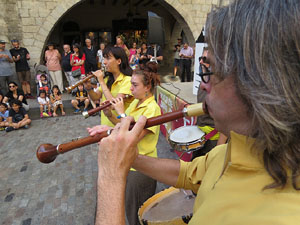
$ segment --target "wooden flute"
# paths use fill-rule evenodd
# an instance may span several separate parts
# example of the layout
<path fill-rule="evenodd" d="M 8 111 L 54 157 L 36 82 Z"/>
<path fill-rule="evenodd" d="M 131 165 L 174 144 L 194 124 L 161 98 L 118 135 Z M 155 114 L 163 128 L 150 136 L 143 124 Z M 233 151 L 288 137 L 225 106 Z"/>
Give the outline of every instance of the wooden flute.
<path fill-rule="evenodd" d="M 105 132 L 100 133 L 93 136 L 90 136 L 75 140 L 67 143 L 59 144 L 55 146 L 51 144 L 41 144 L 37 150 L 36 155 L 39 161 L 43 163 L 50 163 L 54 161 L 59 154 L 63 154 L 69 151 L 91 144 L 99 142 L 102 138 L 106 137 L 111 133 L 112 129 Z M 207 113 L 205 103 L 199 103 L 195 104 L 189 105 L 181 110 L 176 111 L 168 113 L 152 118 L 148 118 L 144 128 L 148 128 L 149 127 L 158 125 L 178 119 L 184 117 L 198 116 L 203 115 Z M 133 123 L 130 128 L 131 129 L 134 125 Z"/>
<path fill-rule="evenodd" d="M 109 102 L 107 102 L 95 108 L 84 112 L 82 114 L 85 118 L 89 118 L 87 117 L 91 116 L 96 113 L 112 105 L 111 104 L 110 102 Z M 133 96 L 127 95 L 125 95 L 123 99 L 131 98 Z"/>

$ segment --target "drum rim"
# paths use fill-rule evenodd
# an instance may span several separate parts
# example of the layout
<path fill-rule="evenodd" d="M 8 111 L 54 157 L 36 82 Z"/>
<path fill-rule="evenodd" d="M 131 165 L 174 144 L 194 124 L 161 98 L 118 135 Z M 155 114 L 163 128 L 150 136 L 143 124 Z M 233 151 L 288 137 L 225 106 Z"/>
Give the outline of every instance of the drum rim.
<path fill-rule="evenodd" d="M 141 224 L 145 224 L 142 222 L 149 222 L 153 224 L 161 224 L 167 222 L 166 220 L 161 220 L 153 221 L 145 220 L 141 217 L 144 215 L 146 209 L 148 209 L 158 202 L 157 200 L 163 198 L 161 197 L 165 197 L 165 198 L 172 194 L 173 192 L 176 193 L 180 192 L 180 189 L 172 186 L 154 195 L 145 201 L 139 209 L 138 212 L 138 217 Z M 181 219 L 185 218 L 191 219 L 191 217 L 193 214 L 193 212 L 192 212 L 188 215 L 184 215 L 176 217 L 173 218 L 172 221 L 183 220 Z"/>
<path fill-rule="evenodd" d="M 194 144 L 198 142 L 199 142 L 200 139 L 202 143 L 204 140 L 205 132 L 200 129 L 197 125 L 193 125 L 191 126 L 184 126 L 177 128 L 170 133 L 168 139 L 170 143 L 176 143 L 178 145 L 183 146 L 189 144 L 189 145 Z M 172 132 L 173 134 L 176 130 L 185 128 L 189 128 L 190 127 L 196 127 L 204 134 L 201 137 L 196 139 L 192 141 L 186 142 L 179 142 L 172 140 L 171 139 Z"/>

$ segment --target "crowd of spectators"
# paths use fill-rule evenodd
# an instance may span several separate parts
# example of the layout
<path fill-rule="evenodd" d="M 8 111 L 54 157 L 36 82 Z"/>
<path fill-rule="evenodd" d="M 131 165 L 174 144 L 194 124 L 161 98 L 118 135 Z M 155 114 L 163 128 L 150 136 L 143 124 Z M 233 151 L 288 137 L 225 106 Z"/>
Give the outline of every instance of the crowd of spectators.
<path fill-rule="evenodd" d="M 54 116 L 58 116 L 60 111 L 63 117 L 66 113 L 63 106 L 62 95 L 64 91 L 64 75 L 70 87 L 79 81 L 99 69 L 105 70 L 103 52 L 107 44 L 101 42 L 99 46 L 93 46 L 93 42 L 87 37 L 84 48 L 79 43 L 75 43 L 71 46 L 67 44 L 63 45 L 63 51 L 62 55 L 53 42 L 48 42 L 44 57 L 47 73 L 35 74 L 35 78 L 37 85 L 37 97 L 33 97 L 31 91 L 35 89 L 32 86 L 30 68 L 28 62 L 30 59 L 30 54 L 28 50 L 20 45 L 19 40 L 11 40 L 12 49 L 7 50 L 5 48 L 6 41 L 0 40 L 0 101 L 1 105 L 0 124 L 1 130 L 11 131 L 23 127 L 28 128 L 30 121 L 28 116 L 29 106 L 27 99 L 35 99 L 39 105 L 41 118 Z M 163 59 L 162 50 L 160 46 L 152 45 L 148 46 L 145 42 L 139 46 L 135 41 L 129 49 L 124 42 L 123 35 L 116 36 L 116 42 L 115 46 L 124 49 L 131 67 L 134 70 L 139 69 L 143 69 L 148 61 L 153 61 L 160 63 Z M 74 96 L 71 103 L 74 108 L 74 113 L 79 113 L 86 110 L 90 107 L 96 108 L 100 103 L 100 101 L 93 101 L 87 93 L 85 89 L 84 85 L 80 85 L 71 92 Z M 12 102 L 15 104 L 15 112 L 21 112 L 26 123 L 17 126 L 14 118 L 9 119 L 12 115 L 16 115 L 13 111 Z M 97 79 L 92 79 L 91 85 L 96 89 L 100 86 Z M 12 63 L 16 64 L 15 65 L 17 76 L 14 76 L 14 72 L 12 68 Z"/>

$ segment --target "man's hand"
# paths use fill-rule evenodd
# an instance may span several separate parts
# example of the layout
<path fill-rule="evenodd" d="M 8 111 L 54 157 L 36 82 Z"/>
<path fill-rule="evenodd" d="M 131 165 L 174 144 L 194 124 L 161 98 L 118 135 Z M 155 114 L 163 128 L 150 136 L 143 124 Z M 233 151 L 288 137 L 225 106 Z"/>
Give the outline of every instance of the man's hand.
<path fill-rule="evenodd" d="M 121 181 L 124 182 L 131 167 L 138 154 L 137 144 L 139 140 L 139 135 L 142 131 L 145 125 L 146 121 L 146 117 L 141 116 L 131 131 L 129 128 L 130 124 L 133 120 L 132 116 L 124 118 L 121 122 L 116 125 L 110 136 L 105 138 L 100 141 L 100 145 L 98 155 L 99 180 L 103 180 L 103 181 L 107 179 L 112 180 L 117 183 Z"/>

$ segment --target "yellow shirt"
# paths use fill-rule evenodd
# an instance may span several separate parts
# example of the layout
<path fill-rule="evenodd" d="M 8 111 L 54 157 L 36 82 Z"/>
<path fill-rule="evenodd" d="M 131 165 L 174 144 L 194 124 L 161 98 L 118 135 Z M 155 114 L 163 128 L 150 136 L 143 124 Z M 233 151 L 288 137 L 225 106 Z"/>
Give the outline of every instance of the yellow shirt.
<path fill-rule="evenodd" d="M 263 167 L 262 159 L 255 155 L 254 147 L 252 147 L 255 140 L 244 136 L 231 132 L 231 139 L 229 143 L 225 145 L 217 146 L 205 156 L 197 158 L 191 162 L 185 162 L 181 161 L 180 172 L 176 186 L 179 188 L 191 189 L 197 196 L 195 200 L 193 216 L 189 224 L 194 225 L 204 224 L 215 225 L 293 225 L 300 223 L 300 191 L 295 191 L 292 186 L 290 181 L 284 189 L 273 189 L 261 190 L 267 185 L 274 182 Z"/>
<path fill-rule="evenodd" d="M 134 117 L 135 122 L 142 115 L 148 118 L 154 117 L 160 115 L 161 115 L 161 111 L 153 96 L 144 101 L 144 102 L 137 107 L 138 101 L 140 100 L 135 99 L 130 105 L 127 109 L 125 113 L 130 116 Z M 146 134 L 143 138 L 138 144 L 137 146 L 139 151 L 139 154 L 145 155 L 153 157 L 157 157 L 157 151 L 156 147 L 158 140 L 159 134 L 159 130 L 160 126 L 153 126 L 146 129 L 152 132 Z"/>
<path fill-rule="evenodd" d="M 131 84 L 131 76 L 127 76 L 122 73 L 120 73 L 120 74 L 117 78 L 112 85 L 111 89 L 110 91 L 113 97 L 116 97 L 119 93 L 124 94 L 132 95 L 130 90 Z M 101 112 L 101 125 L 107 125 L 113 127 L 115 126 L 105 115 L 102 110 Z M 125 111 L 133 100 L 130 98 L 126 100 L 124 100 L 124 101 Z M 107 101 L 106 100 L 105 96 L 103 93 L 102 95 L 101 102 Z M 112 112 L 115 116 L 119 116 L 118 115 L 115 111 L 116 110 L 112 110 Z M 106 84 L 107 83 L 108 77 L 107 76 L 104 80 Z M 102 89 L 100 85 L 99 89 L 102 94 Z"/>

